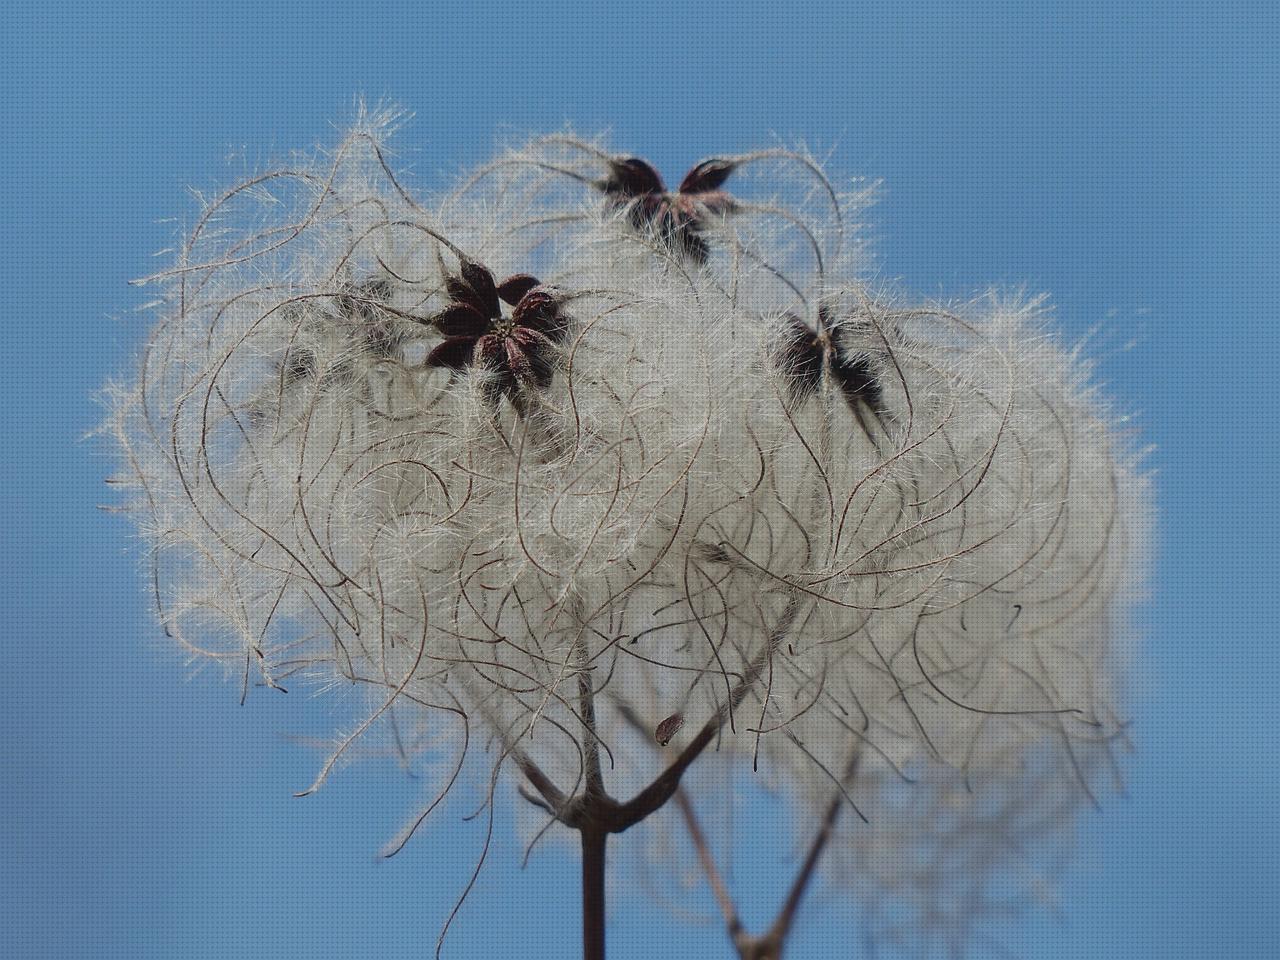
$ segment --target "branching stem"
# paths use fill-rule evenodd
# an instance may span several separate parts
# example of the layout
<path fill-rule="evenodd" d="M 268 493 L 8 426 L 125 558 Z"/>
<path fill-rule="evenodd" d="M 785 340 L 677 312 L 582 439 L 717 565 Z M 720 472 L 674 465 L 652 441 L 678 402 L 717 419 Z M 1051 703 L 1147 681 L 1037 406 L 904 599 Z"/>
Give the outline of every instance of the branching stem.
<path fill-rule="evenodd" d="M 621 804 L 607 794 L 600 765 L 594 691 L 588 670 L 579 671 L 579 707 L 585 729 L 584 744 L 584 785 L 581 794 L 568 798 L 523 750 L 513 750 L 511 755 L 524 775 L 542 799 L 529 795 L 530 801 L 543 808 L 565 825 L 580 832 L 583 854 L 583 914 L 584 960 L 605 960 L 605 865 L 608 834 L 624 832 L 662 807 L 677 793 L 684 772 L 710 744 L 764 672 L 771 656 L 793 625 L 798 603 L 790 600 L 767 646 L 745 669 L 741 680 L 731 689 L 729 699 L 715 710 L 694 738 L 654 780 L 630 800 Z"/>
<path fill-rule="evenodd" d="M 683 790 L 677 790 L 676 797 L 698 858 L 721 910 L 729 937 L 741 960 L 779 960 L 799 908 L 846 800 L 843 791 L 837 791 L 827 807 L 822 822 L 803 863 L 774 922 L 764 934 L 757 936 L 746 933 L 736 906 L 719 871 L 693 806 Z M 855 776 L 860 754 L 855 754 L 847 767 L 844 783 L 849 784 Z"/>

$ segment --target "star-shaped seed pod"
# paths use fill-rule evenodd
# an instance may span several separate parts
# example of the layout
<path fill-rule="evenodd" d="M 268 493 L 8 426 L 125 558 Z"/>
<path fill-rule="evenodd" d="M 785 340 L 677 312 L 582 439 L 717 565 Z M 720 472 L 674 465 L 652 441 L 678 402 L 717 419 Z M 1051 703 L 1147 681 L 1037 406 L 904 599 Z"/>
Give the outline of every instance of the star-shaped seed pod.
<path fill-rule="evenodd" d="M 781 333 L 774 346 L 773 362 L 783 375 L 790 403 L 795 407 L 802 403 L 820 387 L 824 375 L 828 375 L 856 413 L 859 404 L 869 408 L 878 418 L 884 414 L 882 390 L 870 356 L 849 350 L 837 336 L 826 304 L 818 307 L 818 326 L 816 330 L 794 313 L 783 315 Z"/>
<path fill-rule="evenodd" d="M 634 227 L 651 231 L 674 251 L 685 255 L 698 262 L 705 262 L 710 252 L 706 239 L 701 235 L 708 215 L 728 215 L 738 208 L 731 195 L 720 188 L 737 167 L 736 162 L 714 158 L 701 161 L 688 171 L 675 192 L 668 191 L 660 175 L 648 162 L 634 157 L 609 161 L 610 175 L 596 183 L 597 188 L 608 195 L 614 209 L 624 210 Z"/>
<path fill-rule="evenodd" d="M 494 400 L 503 395 L 512 396 L 521 385 L 546 389 L 552 382 L 557 348 L 568 328 L 561 310 L 561 297 L 529 274 L 516 274 L 496 284 L 490 270 L 477 263 L 464 260 L 457 275 L 446 277 L 446 289 L 452 300 L 431 321 L 447 338 L 428 355 L 426 365 L 461 370 L 473 365 L 484 365 L 497 374 L 492 388 Z M 513 308 L 509 316 L 503 314 L 503 302 Z"/>

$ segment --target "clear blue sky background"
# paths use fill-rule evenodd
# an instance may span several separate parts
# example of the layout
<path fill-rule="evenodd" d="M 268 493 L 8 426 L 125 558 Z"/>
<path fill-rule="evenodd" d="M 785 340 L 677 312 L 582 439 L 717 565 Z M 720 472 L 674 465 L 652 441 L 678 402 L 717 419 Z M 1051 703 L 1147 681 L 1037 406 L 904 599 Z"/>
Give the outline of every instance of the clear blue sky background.
<path fill-rule="evenodd" d="M 887 198 L 873 211 L 883 272 L 926 294 L 964 294 L 993 281 L 1052 291 L 1068 334 L 1106 322 L 1104 375 L 1154 443 L 1163 523 L 1130 794 L 1087 822 L 1084 861 L 1065 886 L 1062 924 L 1045 917 L 1009 931 L 1008 940 L 1030 959 L 1130 958 L 1256 960 L 1280 956 L 1280 720 L 1277 705 L 1277 252 L 1280 22 L 1274 3 L 970 4 L 729 2 L 620 4 L 612 10 L 506 3 L 309 5 L 169 2 L 15 5 L 0 17 L 0 317 L 0 477 L 0 592 L 0 956 L 19 958 L 419 958 L 427 956 L 482 838 L 454 812 L 393 862 L 372 860 L 417 791 L 390 768 L 360 765 L 307 801 L 289 796 L 310 780 L 317 757 L 281 736 L 324 720 L 325 704 L 258 696 L 239 709 L 234 687 L 186 671 L 161 645 L 138 578 L 128 523 L 98 511 L 109 461 L 78 437 L 97 420 L 89 395 L 124 366 L 144 335 L 126 279 L 148 272 L 189 204 L 184 189 L 227 184 L 233 152 L 253 162 L 330 137 L 358 94 L 392 97 L 418 113 L 401 144 L 419 151 L 416 174 L 429 185 L 488 154 L 498 132 L 611 128 L 615 144 L 651 156 L 671 176 L 702 155 L 752 148 L 776 133 L 836 147 L 836 169 L 887 179 Z M 504 842 L 463 914 L 448 957 L 573 956 L 577 935 L 575 863 L 551 850 L 520 873 L 512 844 Z M 728 956 L 719 928 L 688 928 L 640 905 L 614 917 L 614 958 Z M 791 957 L 856 956 L 836 946 L 838 905 L 813 903 Z"/>

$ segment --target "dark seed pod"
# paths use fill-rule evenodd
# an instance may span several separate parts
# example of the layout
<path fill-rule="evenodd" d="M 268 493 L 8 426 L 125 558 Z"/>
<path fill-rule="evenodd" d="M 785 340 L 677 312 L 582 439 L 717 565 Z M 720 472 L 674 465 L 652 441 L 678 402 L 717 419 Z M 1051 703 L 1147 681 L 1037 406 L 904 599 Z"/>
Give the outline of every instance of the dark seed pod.
<path fill-rule="evenodd" d="M 864 355 L 851 355 L 839 350 L 833 368 L 833 374 L 848 402 L 852 404 L 861 401 L 877 413 L 882 413 L 882 393 L 879 381 L 873 368 L 871 358 Z"/>
<path fill-rule="evenodd" d="M 799 404 L 818 389 L 823 370 L 824 348 L 821 336 L 793 314 L 787 314 L 784 318 L 784 326 L 772 348 L 772 362 L 783 375 L 789 399 L 792 404 Z"/>
<path fill-rule="evenodd" d="M 606 193 L 629 197 L 639 197 L 648 194 L 657 194 L 665 191 L 665 186 L 660 176 L 654 168 L 641 158 L 626 158 L 610 161 L 610 175 L 598 183 L 599 189 Z"/>
<path fill-rule="evenodd" d="M 666 746 L 679 731 L 684 723 L 683 713 L 676 713 L 660 722 L 655 731 L 655 741 L 662 746 Z"/>
<path fill-rule="evenodd" d="M 701 161 L 688 171 L 680 185 L 679 192 L 685 194 L 694 194 L 718 190 L 725 182 L 736 168 L 737 164 L 726 160 L 713 158 Z"/>
<path fill-rule="evenodd" d="M 530 388 L 548 389 L 553 381 L 558 345 L 568 329 L 568 322 L 562 314 L 560 297 L 530 274 L 515 274 L 496 284 L 488 268 L 471 261 L 462 262 L 459 274 L 445 277 L 446 290 L 453 299 L 430 320 L 447 338 L 428 355 L 425 365 L 461 371 L 473 366 L 487 367 L 491 374 L 484 387 L 488 399 L 495 404 L 504 394 L 515 404 L 520 390 Z M 512 307 L 509 315 L 503 313 L 503 301 Z"/>
<path fill-rule="evenodd" d="M 830 322 L 827 307 L 819 307 L 819 329 L 815 330 L 795 315 L 789 313 L 784 316 L 782 328 L 771 349 L 771 362 L 782 375 L 789 401 L 793 406 L 802 403 L 818 389 L 828 365 L 834 384 L 861 422 L 860 406 L 868 409 L 878 418 L 884 415 L 882 390 L 872 357 L 864 353 L 851 352 L 841 341 L 841 329 Z"/>
<path fill-rule="evenodd" d="M 623 211 L 634 229 L 649 233 L 672 252 L 698 263 L 706 263 L 712 250 L 703 234 L 707 214 L 726 215 L 739 209 L 731 196 L 720 188 L 738 166 L 736 162 L 714 158 L 703 160 L 688 171 L 675 191 L 669 191 L 658 172 L 644 160 L 633 157 L 612 159 L 608 162 L 609 176 L 594 182 L 597 189 L 606 194 L 613 209 Z"/>

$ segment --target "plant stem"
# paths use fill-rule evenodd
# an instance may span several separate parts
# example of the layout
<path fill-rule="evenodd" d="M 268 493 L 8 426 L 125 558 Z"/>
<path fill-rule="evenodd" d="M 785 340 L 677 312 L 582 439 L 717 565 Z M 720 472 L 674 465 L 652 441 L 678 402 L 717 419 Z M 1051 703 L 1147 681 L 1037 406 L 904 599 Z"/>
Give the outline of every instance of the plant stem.
<path fill-rule="evenodd" d="M 584 731 L 584 787 L 581 794 L 568 798 L 522 750 L 512 749 L 513 759 L 542 798 L 525 793 L 525 797 L 580 834 L 582 846 L 583 960 L 605 960 L 605 875 L 607 835 L 623 832 L 661 808 L 677 792 L 682 775 L 712 741 L 760 677 L 771 656 L 794 622 L 798 604 L 791 598 L 766 648 L 748 665 L 741 680 L 683 751 L 646 787 L 624 804 L 607 795 L 600 763 L 594 691 L 585 659 L 586 649 L 581 640 L 577 644 L 579 704 Z M 636 725 L 640 722 L 623 708 L 624 715 Z"/>
<path fill-rule="evenodd" d="M 694 809 L 685 791 L 681 788 L 677 790 L 675 797 L 686 823 L 700 863 L 706 875 L 722 913 L 731 941 L 736 943 L 743 931 L 742 925 L 734 902 L 716 866 L 710 847 L 702 830 Z"/>
<path fill-rule="evenodd" d="M 729 938 L 741 960 L 780 960 L 787 939 L 818 862 L 830 839 L 842 807 L 847 800 L 843 790 L 838 791 L 829 803 L 818 831 L 775 921 L 766 933 L 757 936 L 749 934 L 743 927 L 735 904 L 716 866 L 714 858 L 693 806 L 682 788 L 677 788 L 675 796 L 689 832 L 698 858 L 722 912 Z M 860 757 L 860 750 L 851 758 L 841 782 L 851 783 L 856 773 Z"/>
<path fill-rule="evenodd" d="M 605 923 L 606 915 L 605 892 L 605 874 L 607 831 L 595 828 L 585 828 L 580 831 L 583 854 L 582 858 L 583 960 L 605 960 Z"/>
<path fill-rule="evenodd" d="M 783 906 L 770 930 L 759 940 L 760 959 L 780 957 L 800 905 L 814 873 L 817 864 L 832 834 L 844 802 L 843 794 L 838 791 L 829 804 L 819 830 L 812 843 L 805 861 L 796 877 Z M 846 781 L 851 779 L 856 771 L 858 755 L 855 756 L 846 775 Z"/>

